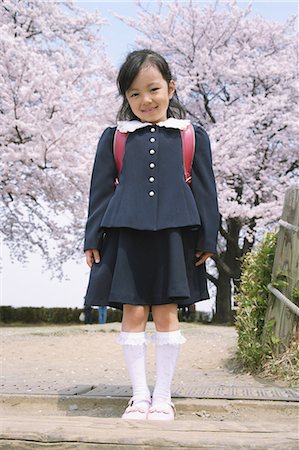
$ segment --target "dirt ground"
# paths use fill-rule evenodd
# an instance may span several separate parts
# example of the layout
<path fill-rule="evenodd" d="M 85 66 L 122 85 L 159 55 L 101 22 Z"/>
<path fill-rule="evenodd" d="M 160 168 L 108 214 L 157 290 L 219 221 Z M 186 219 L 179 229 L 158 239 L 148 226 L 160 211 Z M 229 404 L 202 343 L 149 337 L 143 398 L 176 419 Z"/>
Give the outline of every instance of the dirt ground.
<path fill-rule="evenodd" d="M 47 442 L 55 449 L 68 449 L 69 436 L 78 435 L 78 445 L 70 448 L 86 450 L 102 442 L 117 442 L 110 448 L 161 448 L 159 438 L 166 448 L 179 448 L 173 443 L 177 438 L 181 448 L 262 449 L 269 448 L 285 450 L 297 448 L 298 430 L 298 403 L 283 401 L 261 401 L 196 398 L 176 398 L 177 417 L 175 423 L 153 428 L 148 424 L 131 425 L 119 419 L 126 405 L 126 398 L 76 396 L 62 397 L 61 391 L 80 385 L 91 385 L 126 386 L 130 384 L 124 363 L 121 348 L 115 340 L 121 328 L 119 323 L 101 325 L 50 326 L 28 327 L 3 327 L 1 331 L 1 389 L 3 434 L 0 438 L 0 448 L 11 449 L 40 449 Z M 191 386 L 237 386 L 246 388 L 273 387 L 271 383 L 246 373 L 235 372 L 233 361 L 237 342 L 235 327 L 182 323 L 181 328 L 188 341 L 182 347 L 173 383 L 176 388 L 187 389 Z M 148 347 L 148 381 L 152 387 L 155 381 L 154 346 L 151 342 Z M 154 333 L 153 323 L 148 323 L 149 337 Z M 135 443 L 121 447 L 129 438 Z M 199 440 L 203 443 L 200 447 L 195 445 Z M 107 448 L 105 443 L 99 448 Z M 116 429 L 121 434 L 116 436 Z"/>
<path fill-rule="evenodd" d="M 48 326 L 32 327 L 3 327 L 1 333 L 2 350 L 1 375 L 1 391 L 8 393 L 52 392 L 78 384 L 95 385 L 99 384 L 128 385 L 129 381 L 123 359 L 121 346 L 117 344 L 116 338 L 120 330 L 120 322 L 102 325 Z M 238 373 L 234 368 L 233 359 L 236 351 L 237 335 L 234 327 L 224 326 L 206 325 L 198 323 L 181 323 L 182 331 L 188 342 L 182 346 L 173 382 L 177 386 L 199 383 L 204 385 L 249 386 L 263 386 L 270 383 L 245 373 Z M 150 385 L 154 384 L 155 367 L 154 362 L 154 346 L 151 342 L 148 347 L 148 380 Z M 147 329 L 149 337 L 154 333 L 153 323 L 149 322 Z"/>

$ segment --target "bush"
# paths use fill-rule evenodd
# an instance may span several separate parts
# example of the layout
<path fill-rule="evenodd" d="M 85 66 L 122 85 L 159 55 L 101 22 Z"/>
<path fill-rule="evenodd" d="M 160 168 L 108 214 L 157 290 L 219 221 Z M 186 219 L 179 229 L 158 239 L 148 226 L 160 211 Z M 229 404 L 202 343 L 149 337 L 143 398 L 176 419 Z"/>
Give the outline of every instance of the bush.
<path fill-rule="evenodd" d="M 271 277 L 277 240 L 277 233 L 268 233 L 262 243 L 255 249 L 251 252 L 245 255 L 242 265 L 242 272 L 240 290 L 236 297 L 237 308 L 236 321 L 236 326 L 238 334 L 238 342 L 237 357 L 244 367 L 252 372 L 256 372 L 262 369 L 263 364 L 267 356 L 271 355 L 271 346 L 262 346 L 262 340 L 265 316 L 268 302 L 269 293 L 267 286 L 271 281 Z"/>
<path fill-rule="evenodd" d="M 10 323 L 17 322 L 27 324 L 47 323 L 48 324 L 62 324 L 79 323 L 79 316 L 82 309 L 74 308 L 55 308 L 33 307 L 22 307 L 16 308 L 9 306 L 0 306 L 0 320 L 4 323 Z M 107 322 L 114 322 L 121 321 L 121 311 L 112 309 L 109 308 L 107 312 Z M 98 321 L 97 309 L 93 309 L 92 315 L 93 323 L 97 323 Z"/>

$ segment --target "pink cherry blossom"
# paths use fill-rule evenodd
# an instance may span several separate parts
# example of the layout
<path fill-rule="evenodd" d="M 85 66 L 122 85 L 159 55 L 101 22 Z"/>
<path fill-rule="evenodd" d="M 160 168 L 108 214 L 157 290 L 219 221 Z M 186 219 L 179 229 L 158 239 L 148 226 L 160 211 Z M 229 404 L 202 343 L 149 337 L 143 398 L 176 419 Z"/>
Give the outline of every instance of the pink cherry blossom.
<path fill-rule="evenodd" d="M 98 138 L 104 127 L 114 122 L 116 106 L 115 70 L 105 54 L 101 31 L 105 21 L 98 14 L 80 11 L 70 0 L 63 3 L 52 2 L 4 0 L 1 6 L 0 39 L 1 64 L 0 68 L 1 90 L 0 108 L 1 112 L 0 134 L 1 156 L 1 232 L 14 257 L 24 262 L 29 252 L 39 250 L 49 265 L 55 271 L 71 256 L 82 252 L 83 229 L 86 217 L 90 173 Z"/>

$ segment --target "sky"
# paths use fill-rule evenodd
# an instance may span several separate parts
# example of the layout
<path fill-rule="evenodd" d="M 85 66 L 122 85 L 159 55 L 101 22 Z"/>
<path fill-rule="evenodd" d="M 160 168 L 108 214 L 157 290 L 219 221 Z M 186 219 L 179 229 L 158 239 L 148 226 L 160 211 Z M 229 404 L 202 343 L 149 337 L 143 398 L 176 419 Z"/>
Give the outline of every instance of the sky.
<path fill-rule="evenodd" d="M 67 307 L 82 307 L 84 294 L 87 286 L 89 270 L 85 262 L 84 255 L 80 258 L 79 263 L 69 262 L 65 265 L 65 273 L 67 278 L 61 282 L 55 279 L 51 279 L 49 272 L 42 269 L 43 263 L 37 254 L 32 255 L 29 262 L 24 267 L 19 263 L 12 261 L 7 248 L 1 240 L 0 245 L 1 264 L 2 268 L 0 276 L 0 297 L 2 305 L 21 306 Z M 127 53 L 134 48 L 134 41 L 137 33 L 121 22 L 113 14 L 135 17 L 138 9 L 134 2 L 122 1 L 111 1 L 107 2 L 99 1 L 75 1 L 76 6 L 89 11 L 99 10 L 108 23 L 103 30 L 103 37 L 106 42 L 108 54 L 116 66 L 120 66 Z M 292 15 L 298 14 L 298 1 L 252 1 L 252 14 L 258 14 L 272 21 L 283 22 Z M 206 301 L 199 304 L 198 308 L 205 310 L 211 310 L 211 302 Z M 142 2 L 154 10 L 157 6 L 156 2 Z M 247 7 L 248 1 L 239 1 L 238 4 L 243 8 Z M 204 4 L 208 2 L 192 1 L 196 3 Z"/>
<path fill-rule="evenodd" d="M 105 26 L 103 30 L 103 36 L 107 44 L 107 51 L 113 62 L 119 67 L 125 58 L 128 52 L 134 49 L 134 40 L 137 35 L 136 31 L 130 28 L 114 16 L 117 15 L 127 17 L 136 17 L 138 9 L 134 1 L 110 1 L 75 1 L 76 6 L 89 11 L 99 10 L 101 14 L 108 22 L 108 26 Z M 252 6 L 252 14 L 263 16 L 268 20 L 282 22 L 288 19 L 291 15 L 298 14 L 298 1 L 295 0 L 291 1 L 265 1 L 253 0 L 252 2 L 246 1 L 238 1 L 238 5 L 242 8 L 246 9 L 251 2 Z M 157 10 L 157 1 L 143 1 L 142 4 L 148 7 L 153 11 Z M 215 4 L 214 0 L 210 1 L 199 1 L 193 0 L 193 4 L 198 4 L 202 5 L 211 4 Z M 184 1 L 179 0 L 180 3 L 187 5 L 190 0 Z M 224 7 L 224 2 L 220 0 L 219 3 L 220 7 Z"/>

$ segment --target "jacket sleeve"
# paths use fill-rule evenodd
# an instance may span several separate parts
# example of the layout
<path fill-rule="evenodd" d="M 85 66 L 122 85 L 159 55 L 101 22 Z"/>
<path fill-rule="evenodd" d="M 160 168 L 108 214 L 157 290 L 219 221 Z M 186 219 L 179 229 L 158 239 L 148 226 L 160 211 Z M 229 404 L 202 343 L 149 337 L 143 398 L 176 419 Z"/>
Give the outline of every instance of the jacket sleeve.
<path fill-rule="evenodd" d="M 97 249 L 101 250 L 102 242 L 104 231 L 100 226 L 104 214 L 110 200 L 114 193 L 115 187 L 114 182 L 117 175 L 117 171 L 114 159 L 113 150 L 113 141 L 115 128 L 107 128 L 103 133 L 98 143 L 97 150 L 92 173 L 89 199 L 88 216 L 85 232 L 84 251 L 90 249 Z"/>
<path fill-rule="evenodd" d="M 218 209 L 218 204 L 216 187 L 212 164 L 212 160 L 210 142 L 208 135 L 205 130 L 200 127 L 195 125 L 195 151 L 191 175 L 192 175 L 191 187 L 196 203 L 201 220 L 201 224 L 197 242 L 197 250 L 207 252 L 216 253 L 217 238 L 220 222 L 220 217 Z"/>

